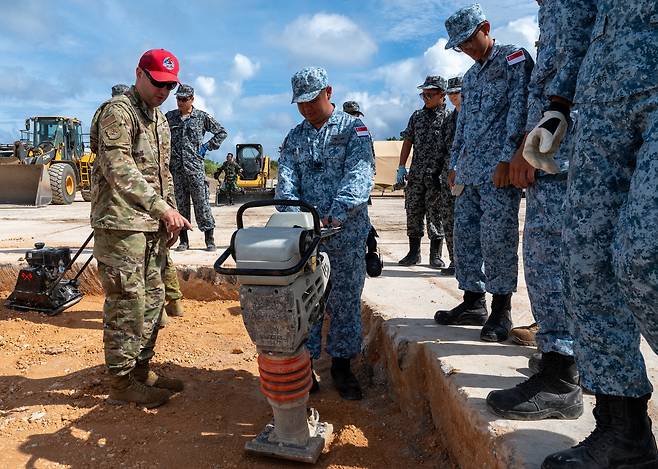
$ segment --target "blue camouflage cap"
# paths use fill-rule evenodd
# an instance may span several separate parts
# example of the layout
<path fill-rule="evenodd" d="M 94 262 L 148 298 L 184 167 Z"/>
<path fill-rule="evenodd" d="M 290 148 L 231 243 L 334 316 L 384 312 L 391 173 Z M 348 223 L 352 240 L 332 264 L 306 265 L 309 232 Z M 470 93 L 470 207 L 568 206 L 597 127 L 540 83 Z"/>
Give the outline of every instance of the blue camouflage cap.
<path fill-rule="evenodd" d="M 192 86 L 185 84 L 180 83 L 182 84 L 179 84 L 178 88 L 175 94 L 178 97 L 182 97 L 187 98 L 193 96 L 194 96 L 194 89 Z"/>
<path fill-rule="evenodd" d="M 475 31 L 480 24 L 486 20 L 484 12 L 479 4 L 474 4 L 460 9 L 448 18 L 445 22 L 446 29 L 449 35 L 449 39 L 444 49 L 451 49 L 458 46 L 468 39 Z"/>
<path fill-rule="evenodd" d="M 448 94 L 457 93 L 461 91 L 463 82 L 463 76 L 459 75 L 449 79 L 447 83 L 448 88 L 447 91 Z"/>
<path fill-rule="evenodd" d="M 292 103 L 301 103 L 308 102 L 316 98 L 322 90 L 328 86 L 328 79 L 326 69 L 319 67 L 306 67 L 293 75 L 291 80 L 293 93 Z"/>
<path fill-rule="evenodd" d="M 447 87 L 447 83 L 444 77 L 438 76 L 433 76 L 429 75 L 431 76 L 427 76 L 423 84 L 419 85 L 417 88 L 425 90 L 426 89 L 439 89 L 445 91 Z"/>

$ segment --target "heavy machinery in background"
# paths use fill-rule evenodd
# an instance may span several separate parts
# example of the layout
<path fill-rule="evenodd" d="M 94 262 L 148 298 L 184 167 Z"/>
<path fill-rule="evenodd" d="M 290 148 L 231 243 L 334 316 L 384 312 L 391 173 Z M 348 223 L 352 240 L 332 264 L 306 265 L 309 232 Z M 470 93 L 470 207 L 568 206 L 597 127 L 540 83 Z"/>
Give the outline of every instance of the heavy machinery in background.
<path fill-rule="evenodd" d="M 50 203 L 64 205 L 70 204 L 74 201 L 76 193 L 79 189 L 85 201 L 91 200 L 91 168 L 95 155 L 85 152 L 81 122 L 75 118 L 55 116 L 37 116 L 26 119 L 25 129 L 21 131 L 21 139 L 13 144 L 0 144 L 0 203 L 36 206 L 42 206 Z"/>
<path fill-rule="evenodd" d="M 242 169 L 242 173 L 238 176 L 237 183 L 240 192 L 234 195 L 235 201 L 244 201 L 256 199 L 265 199 L 274 197 L 274 181 L 271 177 L 270 166 L 270 157 L 263 154 L 263 148 L 261 144 L 248 143 L 244 144 L 237 144 L 235 153 L 236 161 Z M 223 187 L 223 183 L 220 183 L 216 196 L 216 204 L 219 205 L 221 201 L 226 199 Z"/>

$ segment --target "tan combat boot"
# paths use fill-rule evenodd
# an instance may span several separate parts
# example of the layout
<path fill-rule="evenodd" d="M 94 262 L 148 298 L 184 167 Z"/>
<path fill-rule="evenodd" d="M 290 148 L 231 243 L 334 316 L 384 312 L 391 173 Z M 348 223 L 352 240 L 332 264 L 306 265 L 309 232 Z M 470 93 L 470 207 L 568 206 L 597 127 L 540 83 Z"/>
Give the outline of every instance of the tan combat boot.
<path fill-rule="evenodd" d="M 535 336 L 539 329 L 537 324 L 534 323 L 528 326 L 522 326 L 514 328 L 511 330 L 509 335 L 512 340 L 517 343 L 521 345 L 528 346 L 536 346 Z"/>
<path fill-rule="evenodd" d="M 112 376 L 108 402 L 112 404 L 134 403 L 147 408 L 153 408 L 158 407 L 164 404 L 169 400 L 170 394 L 168 390 L 146 386 L 135 379 L 131 374 L 121 376 Z"/>
<path fill-rule="evenodd" d="M 168 378 L 164 376 L 160 376 L 151 370 L 148 362 L 138 362 L 132 373 L 135 379 L 146 386 L 155 388 L 164 389 L 174 392 L 179 392 L 184 390 L 184 384 L 182 380 L 174 378 Z"/>
<path fill-rule="evenodd" d="M 183 302 L 179 299 L 169 301 L 165 307 L 165 311 L 168 316 L 173 317 L 182 317 L 184 314 L 182 303 Z"/>

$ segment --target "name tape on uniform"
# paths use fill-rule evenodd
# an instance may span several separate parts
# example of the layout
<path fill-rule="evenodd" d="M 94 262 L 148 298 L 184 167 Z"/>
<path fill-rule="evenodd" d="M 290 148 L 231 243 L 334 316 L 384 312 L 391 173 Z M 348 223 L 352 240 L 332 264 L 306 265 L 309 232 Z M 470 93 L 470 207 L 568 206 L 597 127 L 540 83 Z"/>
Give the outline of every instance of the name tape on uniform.
<path fill-rule="evenodd" d="M 370 135 L 367 127 L 363 126 L 361 127 L 356 127 L 355 130 L 358 137 L 369 137 Z"/>
<path fill-rule="evenodd" d="M 522 62 L 526 60 L 525 55 L 523 50 L 518 51 L 506 56 L 506 60 L 509 66 Z"/>

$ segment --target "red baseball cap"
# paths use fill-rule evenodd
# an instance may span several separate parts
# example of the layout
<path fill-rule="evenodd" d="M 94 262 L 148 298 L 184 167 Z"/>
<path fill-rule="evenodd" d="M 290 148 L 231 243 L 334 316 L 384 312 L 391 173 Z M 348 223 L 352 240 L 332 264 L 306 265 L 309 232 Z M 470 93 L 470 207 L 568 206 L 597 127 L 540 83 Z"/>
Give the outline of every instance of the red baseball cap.
<path fill-rule="evenodd" d="M 164 49 L 153 49 L 145 52 L 140 59 L 138 67 L 149 72 L 149 73 L 154 80 L 160 82 L 179 82 L 178 76 L 179 68 L 179 62 L 175 55 Z"/>

